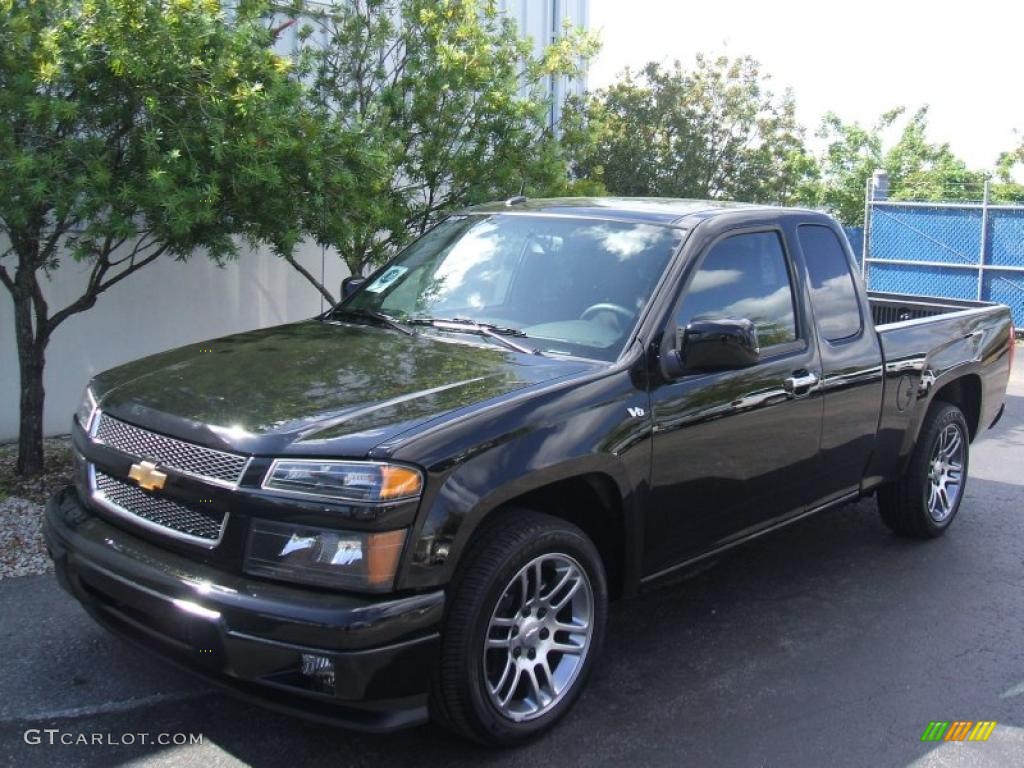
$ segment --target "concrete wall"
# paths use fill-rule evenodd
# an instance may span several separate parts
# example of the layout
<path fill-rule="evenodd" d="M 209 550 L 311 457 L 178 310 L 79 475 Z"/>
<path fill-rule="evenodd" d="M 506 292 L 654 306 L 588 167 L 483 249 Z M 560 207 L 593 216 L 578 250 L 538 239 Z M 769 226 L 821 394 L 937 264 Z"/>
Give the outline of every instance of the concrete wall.
<path fill-rule="evenodd" d="M 45 378 L 46 400 L 44 428 L 47 435 L 66 433 L 83 387 L 94 374 L 127 361 L 192 342 L 311 317 L 321 310 L 320 294 L 289 265 L 268 251 L 243 248 L 239 259 L 220 269 L 199 254 L 185 265 L 169 259 L 155 262 L 102 294 L 93 308 L 68 319 L 57 329 L 48 348 Z M 0 442 L 17 437 L 19 378 L 13 326 L 13 307 L 8 291 L 0 288 Z M 87 274 L 87 268 L 68 259 L 43 288 L 52 311 L 57 311 L 79 295 Z M 337 296 L 340 280 L 348 273 L 341 259 L 329 251 L 325 259 L 326 286 Z M 314 274 L 321 273 L 321 248 L 309 244 L 301 249 L 298 260 Z"/>

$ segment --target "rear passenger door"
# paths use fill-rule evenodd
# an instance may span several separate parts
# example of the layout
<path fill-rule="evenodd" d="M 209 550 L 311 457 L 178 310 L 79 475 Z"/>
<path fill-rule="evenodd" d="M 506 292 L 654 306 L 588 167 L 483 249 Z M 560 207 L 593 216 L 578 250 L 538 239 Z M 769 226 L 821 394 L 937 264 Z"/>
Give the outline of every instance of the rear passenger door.
<path fill-rule="evenodd" d="M 882 397 L 883 378 L 880 343 L 871 323 L 870 309 L 855 288 L 852 257 L 845 242 L 831 225 L 806 223 L 796 226 L 796 237 L 808 276 L 807 283 L 819 338 L 824 406 L 821 451 L 821 485 L 816 503 L 824 503 L 858 491 L 874 446 Z"/>
<path fill-rule="evenodd" d="M 660 552 L 654 571 L 743 537 L 770 525 L 785 514 L 798 512 L 813 500 L 821 421 L 821 402 L 815 383 L 819 374 L 817 347 L 792 258 L 787 251 L 781 229 L 728 231 L 708 243 L 685 279 L 666 333 L 683 328 L 693 319 L 747 318 L 756 324 L 761 348 L 758 363 L 745 369 L 684 374 L 676 380 L 653 387 L 651 399 L 655 431 L 652 468 L 652 491 L 658 524 L 651 550 Z M 794 387 L 794 382 L 813 382 Z"/>

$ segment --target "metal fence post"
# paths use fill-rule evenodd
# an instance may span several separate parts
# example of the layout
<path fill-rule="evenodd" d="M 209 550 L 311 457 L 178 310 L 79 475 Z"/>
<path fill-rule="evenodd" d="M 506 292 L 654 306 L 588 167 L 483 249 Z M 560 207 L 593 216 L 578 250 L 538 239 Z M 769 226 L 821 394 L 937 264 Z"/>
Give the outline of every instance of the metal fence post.
<path fill-rule="evenodd" d="M 990 196 L 990 181 L 987 177 L 984 182 L 983 191 L 980 244 L 979 251 L 979 261 L 977 291 L 977 298 L 979 301 L 983 300 L 984 288 L 985 261 L 988 227 Z"/>
<path fill-rule="evenodd" d="M 862 279 L 865 285 L 867 285 L 867 262 L 869 250 L 871 209 L 873 178 L 870 175 L 866 180 L 865 195 L 865 206 L 861 265 Z"/>

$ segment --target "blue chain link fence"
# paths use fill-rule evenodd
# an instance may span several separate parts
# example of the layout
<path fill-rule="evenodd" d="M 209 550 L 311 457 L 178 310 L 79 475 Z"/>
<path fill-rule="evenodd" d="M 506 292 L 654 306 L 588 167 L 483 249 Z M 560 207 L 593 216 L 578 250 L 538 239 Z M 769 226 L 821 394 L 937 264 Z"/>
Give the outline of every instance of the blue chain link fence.
<path fill-rule="evenodd" d="M 851 246 L 852 251 L 859 266 L 863 257 L 864 227 L 855 227 L 843 226 L 844 229 Z"/>
<path fill-rule="evenodd" d="M 1006 304 L 1012 308 L 1016 327 L 1024 327 L 1024 206 L 873 201 L 869 205 L 866 263 L 862 267 L 868 287 L 872 290 L 959 299 L 978 299 Z"/>

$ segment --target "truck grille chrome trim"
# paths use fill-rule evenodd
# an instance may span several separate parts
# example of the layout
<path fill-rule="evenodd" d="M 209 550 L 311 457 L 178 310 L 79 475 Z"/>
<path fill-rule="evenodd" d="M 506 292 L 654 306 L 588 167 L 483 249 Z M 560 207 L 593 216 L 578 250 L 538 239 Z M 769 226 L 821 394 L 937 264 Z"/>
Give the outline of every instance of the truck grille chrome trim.
<path fill-rule="evenodd" d="M 152 461 L 160 466 L 191 477 L 225 487 L 236 488 L 251 460 L 247 456 L 213 449 L 169 437 L 132 425 L 101 412 L 96 414 L 93 439 L 97 442 L 131 456 Z"/>
<path fill-rule="evenodd" d="M 199 508 L 146 492 L 132 484 L 98 470 L 90 463 L 88 469 L 91 498 L 97 505 L 111 513 L 154 532 L 208 548 L 216 547 L 221 541 L 228 519 L 228 514 Z"/>

